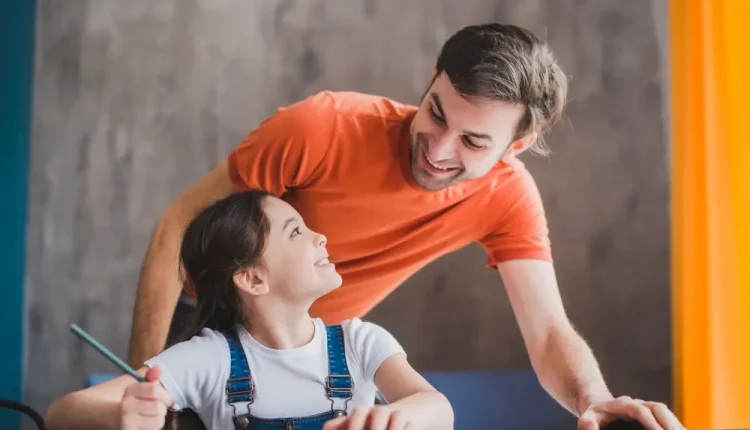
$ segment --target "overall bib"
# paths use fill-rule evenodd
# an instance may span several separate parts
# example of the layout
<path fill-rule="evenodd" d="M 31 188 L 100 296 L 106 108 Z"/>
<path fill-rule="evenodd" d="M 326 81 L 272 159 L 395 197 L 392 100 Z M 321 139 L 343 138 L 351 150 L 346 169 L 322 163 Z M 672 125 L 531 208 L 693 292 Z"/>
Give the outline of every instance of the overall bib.
<path fill-rule="evenodd" d="M 236 330 L 223 333 L 229 345 L 230 357 L 230 376 L 226 384 L 227 401 L 232 408 L 234 421 L 236 429 L 257 430 L 320 430 L 327 421 L 334 418 L 346 415 L 348 402 L 353 396 L 353 381 L 349 373 L 346 358 L 343 330 L 340 325 L 326 326 L 328 365 L 328 376 L 326 377 L 325 390 L 326 397 L 331 401 L 331 410 L 310 416 L 300 417 L 268 419 L 254 417 L 250 412 L 251 406 L 255 398 L 255 387 L 244 351 L 237 334 Z M 248 402 L 246 414 L 238 414 L 236 403 Z M 343 410 L 335 407 L 334 399 L 339 399 L 343 406 Z"/>

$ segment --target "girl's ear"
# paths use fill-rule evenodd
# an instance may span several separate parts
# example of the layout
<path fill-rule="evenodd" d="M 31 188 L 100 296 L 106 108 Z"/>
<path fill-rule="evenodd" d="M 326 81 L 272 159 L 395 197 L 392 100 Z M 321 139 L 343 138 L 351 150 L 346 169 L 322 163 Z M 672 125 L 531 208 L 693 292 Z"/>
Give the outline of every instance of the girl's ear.
<path fill-rule="evenodd" d="M 236 271 L 233 276 L 234 283 L 240 290 L 249 294 L 258 296 L 268 294 L 269 289 L 265 274 L 260 270 L 256 268 L 251 268 L 243 268 Z"/>

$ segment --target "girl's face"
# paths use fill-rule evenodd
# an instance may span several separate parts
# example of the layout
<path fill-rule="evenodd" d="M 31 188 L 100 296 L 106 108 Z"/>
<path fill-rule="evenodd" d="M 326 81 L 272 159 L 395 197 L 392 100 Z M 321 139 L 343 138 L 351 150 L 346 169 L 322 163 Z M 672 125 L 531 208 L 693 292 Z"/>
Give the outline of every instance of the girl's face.
<path fill-rule="evenodd" d="M 262 263 L 270 293 L 294 301 L 312 301 L 341 285 L 342 279 L 335 269 L 335 265 L 329 262 L 325 236 L 307 228 L 299 213 L 290 205 L 281 199 L 269 196 L 264 201 L 264 210 L 270 223 L 270 227 L 262 259 Z"/>

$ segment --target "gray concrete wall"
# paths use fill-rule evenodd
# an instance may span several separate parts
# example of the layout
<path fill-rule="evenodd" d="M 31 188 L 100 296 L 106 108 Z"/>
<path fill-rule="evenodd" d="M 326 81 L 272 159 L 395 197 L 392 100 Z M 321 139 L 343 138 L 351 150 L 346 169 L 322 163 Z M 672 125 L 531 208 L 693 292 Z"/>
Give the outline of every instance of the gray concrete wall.
<path fill-rule="evenodd" d="M 419 1 L 399 2 L 309 0 L 297 1 L 160 0 L 127 2 L 70 0 L 63 2 L 39 1 L 28 249 L 28 342 L 25 400 L 42 410 L 57 395 L 80 387 L 86 372 L 114 370 L 109 364 L 67 332 L 70 322 L 82 324 L 116 353 L 125 357 L 138 271 L 148 239 L 162 210 L 190 183 L 200 177 L 276 107 L 323 89 L 371 92 L 417 103 L 441 43 L 462 25 L 493 20 L 522 24 L 548 39 L 572 80 L 568 119 L 548 138 L 554 153 L 550 159 L 526 157 L 546 201 L 561 289 L 571 319 L 592 344 L 615 392 L 669 401 L 670 381 L 668 182 L 662 95 L 664 76 L 653 0 L 622 2 L 614 0 Z M 493 369 L 529 366 L 522 341 L 497 273 L 484 268 L 485 255 L 476 245 L 437 261 L 414 277 L 370 316 L 393 331 L 409 350 L 418 369 Z"/>

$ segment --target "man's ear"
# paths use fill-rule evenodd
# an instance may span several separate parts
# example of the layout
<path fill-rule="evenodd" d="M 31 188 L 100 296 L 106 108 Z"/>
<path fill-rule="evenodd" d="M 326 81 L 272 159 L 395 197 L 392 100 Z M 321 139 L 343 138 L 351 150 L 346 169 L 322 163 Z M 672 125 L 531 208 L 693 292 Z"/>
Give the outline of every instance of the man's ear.
<path fill-rule="evenodd" d="M 266 275 L 263 271 L 257 268 L 251 268 L 242 268 L 236 271 L 233 276 L 234 284 L 241 290 L 249 294 L 258 296 L 267 294 L 269 291 Z"/>
<path fill-rule="evenodd" d="M 502 160 L 507 161 L 511 159 L 516 157 L 527 150 L 531 147 L 536 143 L 537 135 L 536 133 L 530 133 L 512 142 L 506 149 L 504 153 L 501 158 Z"/>

